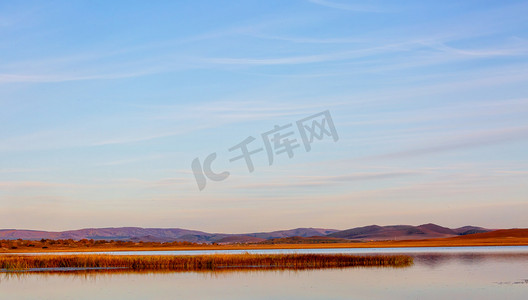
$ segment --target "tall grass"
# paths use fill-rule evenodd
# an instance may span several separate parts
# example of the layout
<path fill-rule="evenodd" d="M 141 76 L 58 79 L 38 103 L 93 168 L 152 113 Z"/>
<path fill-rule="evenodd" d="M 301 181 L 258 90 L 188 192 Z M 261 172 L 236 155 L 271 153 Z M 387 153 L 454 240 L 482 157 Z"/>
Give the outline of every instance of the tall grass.
<path fill-rule="evenodd" d="M 341 254 L 216 254 L 212 255 L 148 256 L 95 255 L 38 255 L 34 256 L 14 255 L 8 255 L 0 256 L 0 269 L 7 270 L 24 270 L 54 268 L 120 268 L 132 270 L 211 270 L 218 268 L 288 268 L 292 269 L 315 268 L 347 267 L 358 266 L 389 266 L 398 267 L 411 265 L 413 261 L 410 256 L 400 255 L 392 255 L 388 256 L 380 255 L 364 256 Z"/>

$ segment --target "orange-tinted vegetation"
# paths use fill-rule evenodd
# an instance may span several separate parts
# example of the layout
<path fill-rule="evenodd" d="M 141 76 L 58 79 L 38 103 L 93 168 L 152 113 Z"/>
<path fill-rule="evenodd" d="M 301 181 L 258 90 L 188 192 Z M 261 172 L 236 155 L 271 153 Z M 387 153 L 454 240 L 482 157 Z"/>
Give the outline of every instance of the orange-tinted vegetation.
<path fill-rule="evenodd" d="M 31 271 L 35 269 L 64 268 L 117 268 L 131 270 L 212 270 L 218 268 L 288 268 L 295 269 L 318 268 L 333 268 L 359 266 L 389 266 L 398 267 L 411 265 L 413 261 L 410 256 L 400 255 L 380 255 L 364 256 L 341 254 L 216 254 L 210 255 L 151 256 L 93 255 L 39 255 L 35 256 L 21 255 L 6 255 L 0 256 L 0 269 L 7 270 L 24 270 Z"/>
<path fill-rule="evenodd" d="M 332 244 L 339 243 L 351 243 L 352 241 L 340 238 L 324 237 L 326 236 L 316 237 L 304 237 L 294 236 L 296 237 L 291 237 L 271 239 L 259 242 L 258 244 L 268 245 L 281 244 L 327 244 L 334 243 Z"/>
<path fill-rule="evenodd" d="M 42 240 L 38 241 L 18 240 L 0 240 L 0 253 L 35 252 L 42 252 L 55 251 L 59 252 L 70 251 L 80 252 L 101 251 L 145 251 L 168 250 L 222 250 L 277 249 L 328 248 L 373 248 L 396 247 L 432 247 L 455 246 L 505 246 L 528 245 L 528 229 L 507 229 L 483 233 L 470 234 L 456 237 L 416 240 L 378 241 L 366 242 L 324 237 L 300 238 L 296 237 L 270 240 L 265 242 L 253 243 L 237 243 L 221 245 L 211 244 L 201 244 L 186 242 L 169 242 L 165 243 L 149 242 L 135 242 L 92 240 Z"/>
<path fill-rule="evenodd" d="M 176 248 L 197 247 L 206 246 L 206 244 L 200 244 L 188 242 L 167 242 L 163 243 L 153 242 L 144 242 L 95 240 L 91 239 L 74 240 L 70 239 L 64 240 L 43 239 L 38 241 L 17 239 L 18 240 L 0 240 L 0 252 L 30 252 L 53 251 L 107 251 L 119 249 L 142 250 L 145 248 L 151 248 L 165 250 L 168 248 Z"/>

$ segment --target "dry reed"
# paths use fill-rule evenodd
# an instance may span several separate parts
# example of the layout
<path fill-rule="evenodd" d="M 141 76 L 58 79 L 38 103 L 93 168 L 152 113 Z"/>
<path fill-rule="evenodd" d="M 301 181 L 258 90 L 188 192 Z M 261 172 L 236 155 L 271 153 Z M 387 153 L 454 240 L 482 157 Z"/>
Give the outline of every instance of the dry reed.
<path fill-rule="evenodd" d="M 399 267 L 412 265 L 413 261 L 412 257 L 403 255 L 371 255 L 363 256 L 343 254 L 215 254 L 211 255 L 190 255 L 168 256 L 104 255 L 38 255 L 34 256 L 18 255 L 0 255 L 0 269 L 8 271 L 12 270 L 53 269 L 82 268 L 118 268 L 132 270 L 176 270 L 180 271 L 205 270 L 213 270 L 219 268 L 289 268 L 293 269 L 365 266 L 386 266 Z"/>

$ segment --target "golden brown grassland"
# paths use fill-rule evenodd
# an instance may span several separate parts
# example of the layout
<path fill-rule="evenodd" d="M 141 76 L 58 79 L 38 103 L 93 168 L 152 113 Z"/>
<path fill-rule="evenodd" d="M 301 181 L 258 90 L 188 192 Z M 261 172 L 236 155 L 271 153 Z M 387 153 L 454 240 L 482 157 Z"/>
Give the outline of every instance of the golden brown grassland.
<path fill-rule="evenodd" d="M 183 255 L 177 256 L 95 255 L 0 255 L 0 269 L 5 271 L 56 268 L 118 268 L 141 271 L 150 270 L 171 270 L 180 271 L 213 270 L 219 268 L 277 268 L 300 269 L 354 267 L 354 266 L 401 267 L 412 265 L 413 261 L 412 257 L 404 255 L 373 255 L 365 256 L 342 254 L 249 254 L 244 254 Z"/>
<path fill-rule="evenodd" d="M 419 240 L 381 241 L 359 242 L 317 243 L 309 244 L 260 244 L 237 244 L 221 245 L 201 244 L 186 242 L 170 242 L 166 243 L 144 242 L 106 241 L 82 240 L 78 241 L 70 240 L 42 240 L 38 241 L 22 240 L 0 240 L 0 253 L 39 252 L 71 252 L 120 251 L 193 250 L 239 250 L 262 249 L 296 249 L 319 248 L 375 248 L 398 247 L 444 247 L 449 246 L 453 247 L 460 246 L 515 246 L 528 245 L 528 229 L 509 229 L 483 233 L 473 234 L 455 237 Z"/>

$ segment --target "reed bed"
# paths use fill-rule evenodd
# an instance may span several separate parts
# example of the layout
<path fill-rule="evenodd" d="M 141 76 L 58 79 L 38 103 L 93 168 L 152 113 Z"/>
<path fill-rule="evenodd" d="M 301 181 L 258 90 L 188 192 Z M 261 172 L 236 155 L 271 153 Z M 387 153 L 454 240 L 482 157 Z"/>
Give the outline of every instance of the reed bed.
<path fill-rule="evenodd" d="M 57 269 L 80 268 L 116 268 L 139 271 L 158 270 L 189 271 L 204 270 L 212 270 L 222 268 L 283 268 L 294 269 L 366 266 L 387 267 L 402 267 L 412 265 L 413 261 L 412 257 L 403 255 L 372 255 L 364 256 L 341 254 L 215 254 L 211 255 L 147 256 L 95 255 L 38 255 L 34 256 L 16 255 L 6 255 L 0 256 L 0 270 L 12 271 L 12 270 Z"/>

